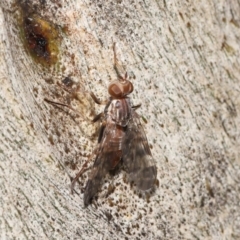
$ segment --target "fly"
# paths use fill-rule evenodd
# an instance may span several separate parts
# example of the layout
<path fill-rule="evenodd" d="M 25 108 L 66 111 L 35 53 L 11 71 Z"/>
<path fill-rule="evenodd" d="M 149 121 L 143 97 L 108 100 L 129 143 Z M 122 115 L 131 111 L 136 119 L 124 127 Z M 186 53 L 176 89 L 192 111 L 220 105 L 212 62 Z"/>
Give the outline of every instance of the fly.
<path fill-rule="evenodd" d="M 98 142 L 95 152 L 95 160 L 88 180 L 85 188 L 84 197 L 84 205 L 88 206 L 100 187 L 101 181 L 108 172 L 116 168 L 116 167 L 122 159 L 124 169 L 128 172 L 129 180 L 135 184 L 139 190 L 147 191 L 153 187 L 156 180 L 157 172 L 144 130 L 140 122 L 140 118 L 136 111 L 139 106 L 133 106 L 129 96 L 133 90 L 133 85 L 127 78 L 127 73 L 125 77 L 119 76 L 119 80 L 113 82 L 109 85 L 108 90 L 110 97 L 105 107 L 104 112 L 99 115 L 94 119 L 96 121 L 101 118 L 103 119 L 99 135 Z M 74 185 L 78 179 L 86 169 L 87 165 L 86 161 L 81 170 L 72 181 L 71 188 L 73 192 Z M 117 60 L 116 61 L 115 44 L 114 46 L 114 51 L 115 69 Z M 100 104 L 100 103 L 93 94 L 91 94 L 96 103 Z"/>

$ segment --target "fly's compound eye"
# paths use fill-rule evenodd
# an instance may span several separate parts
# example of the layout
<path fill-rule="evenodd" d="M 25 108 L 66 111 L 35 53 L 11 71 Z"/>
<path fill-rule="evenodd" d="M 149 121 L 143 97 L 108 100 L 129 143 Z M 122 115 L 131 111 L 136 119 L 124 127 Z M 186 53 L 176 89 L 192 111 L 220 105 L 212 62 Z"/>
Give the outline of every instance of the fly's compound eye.
<path fill-rule="evenodd" d="M 133 86 L 131 82 L 127 80 L 121 82 L 119 81 L 115 81 L 109 85 L 108 90 L 109 94 L 114 98 L 122 98 L 126 96 L 132 92 L 133 90 Z"/>

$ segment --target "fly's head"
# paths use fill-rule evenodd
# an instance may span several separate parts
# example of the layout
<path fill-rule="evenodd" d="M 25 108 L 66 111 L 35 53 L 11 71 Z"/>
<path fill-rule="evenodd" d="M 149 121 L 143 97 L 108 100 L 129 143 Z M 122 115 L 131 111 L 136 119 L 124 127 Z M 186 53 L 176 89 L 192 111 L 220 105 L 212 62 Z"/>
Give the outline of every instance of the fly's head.
<path fill-rule="evenodd" d="M 124 98 L 131 93 L 132 93 L 133 89 L 133 84 L 128 80 L 127 79 L 127 73 L 126 73 L 124 78 L 122 78 L 119 80 L 113 82 L 109 85 L 108 90 L 108 91 L 110 95 L 113 99 L 119 99 Z"/>

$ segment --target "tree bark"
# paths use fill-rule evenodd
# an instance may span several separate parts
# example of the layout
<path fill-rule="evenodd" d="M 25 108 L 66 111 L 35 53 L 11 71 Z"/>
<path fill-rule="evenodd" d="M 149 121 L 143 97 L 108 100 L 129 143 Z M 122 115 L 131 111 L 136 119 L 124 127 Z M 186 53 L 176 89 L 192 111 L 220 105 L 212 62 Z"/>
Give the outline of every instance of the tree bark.
<path fill-rule="evenodd" d="M 0 102 L 1 106 L 0 113 L 0 179 L 1 183 L 0 198 L 0 239 L 197 239 L 240 239 L 240 129 L 240 99 L 239 95 L 240 89 L 240 4 L 238 0 L 208 1 L 102 1 L 82 1 L 78 0 L 52 1 L 13 1 L 1 0 L 0 7 Z M 108 98 L 107 85 L 118 77 L 113 67 L 113 55 L 112 46 L 115 41 L 117 49 L 117 55 L 121 72 L 127 71 L 134 86 L 134 91 L 131 95 L 134 104 L 142 103 L 137 111 L 141 117 L 158 171 L 156 190 L 149 193 L 139 193 L 125 179 L 125 172 L 121 170 L 112 176 L 107 176 L 93 203 L 86 209 L 83 205 L 83 188 L 86 184 L 88 172 L 84 174 L 75 188 L 76 193 L 70 194 L 70 182 L 96 147 L 99 123 L 93 124 L 90 120 L 104 108 L 95 104 L 89 95 L 91 90 L 101 101 Z M 25 22 L 40 19 L 50 28 L 51 42 L 32 41 L 34 31 L 29 33 Z M 50 56 L 33 56 L 37 44 L 51 44 Z M 67 107 L 46 103 L 45 99 L 70 105 L 75 111 Z"/>

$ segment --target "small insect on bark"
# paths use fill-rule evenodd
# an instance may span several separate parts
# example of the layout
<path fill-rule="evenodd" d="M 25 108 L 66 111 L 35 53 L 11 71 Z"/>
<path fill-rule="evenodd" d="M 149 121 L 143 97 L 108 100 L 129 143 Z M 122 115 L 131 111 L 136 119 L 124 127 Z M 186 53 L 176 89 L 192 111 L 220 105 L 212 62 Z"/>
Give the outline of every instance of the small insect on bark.
<path fill-rule="evenodd" d="M 84 194 L 84 205 L 87 206 L 90 204 L 92 199 L 96 194 L 101 184 L 101 181 L 108 172 L 116 168 L 121 159 L 122 160 L 124 169 L 125 169 L 129 176 L 129 180 L 135 184 L 139 190 L 148 190 L 153 188 L 157 174 L 157 170 L 149 147 L 148 142 L 136 110 L 140 106 L 133 106 L 129 95 L 133 90 L 133 85 L 127 78 L 127 74 L 123 77 L 119 75 L 119 80 L 113 82 L 109 85 L 108 90 L 110 97 L 105 107 L 104 112 L 96 117 L 95 120 L 102 118 L 103 122 L 99 135 L 97 147 L 95 151 L 95 160 L 88 180 L 86 186 Z M 78 179 L 86 169 L 87 161 L 72 182 L 71 188 L 73 192 L 74 185 Z M 114 43 L 114 63 L 115 69 L 117 64 L 115 47 Z M 100 104 L 100 103 L 93 94 L 91 94 L 96 103 Z"/>

